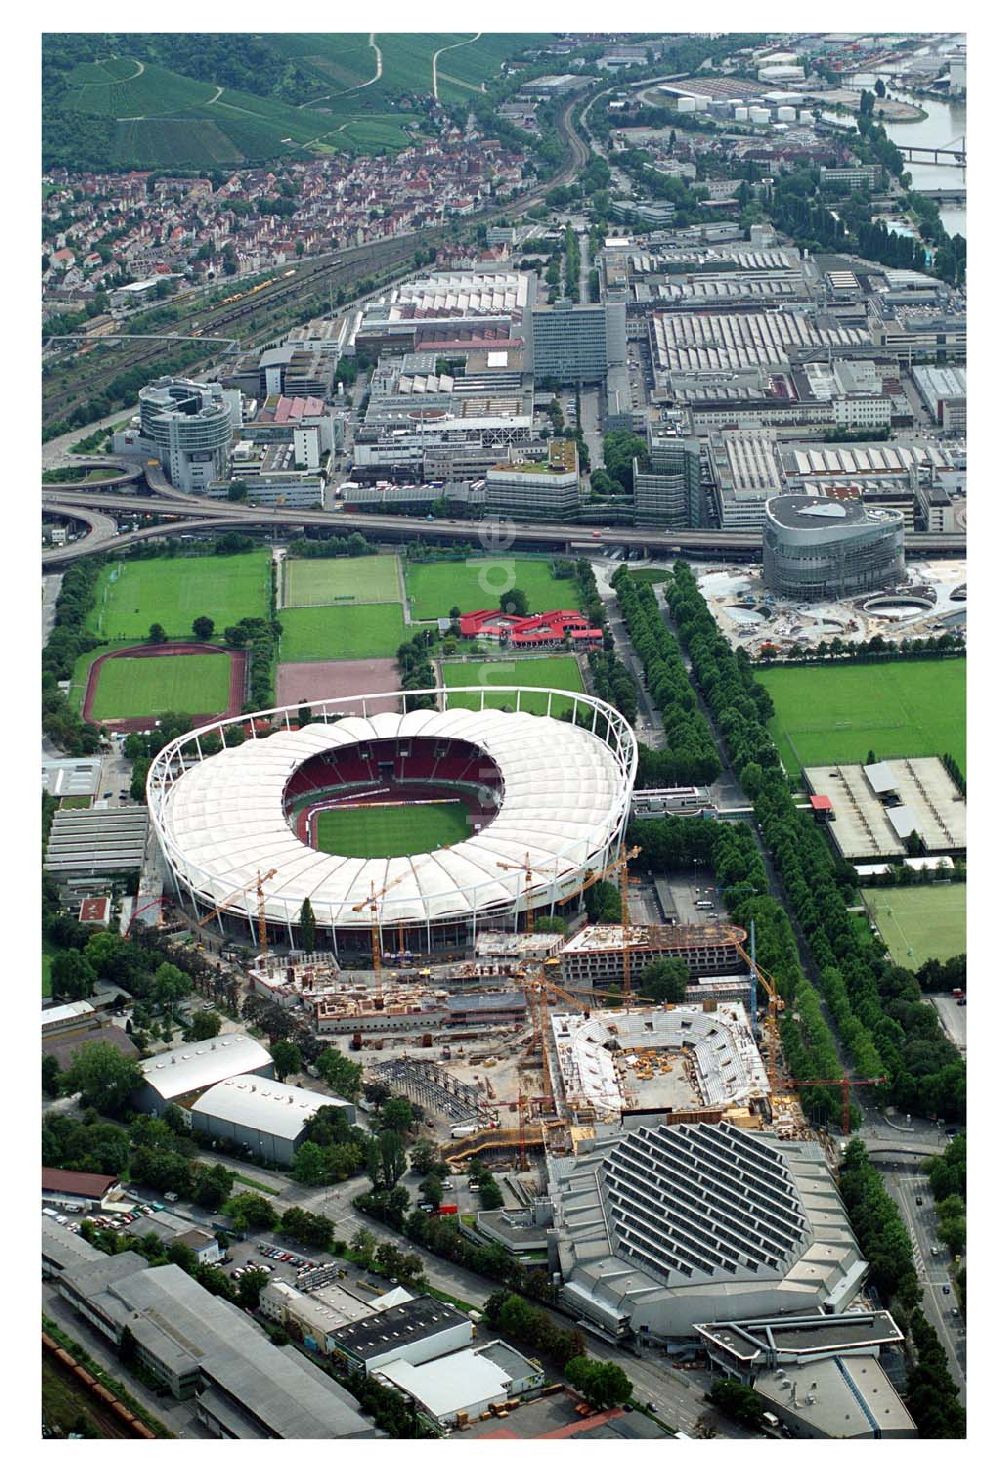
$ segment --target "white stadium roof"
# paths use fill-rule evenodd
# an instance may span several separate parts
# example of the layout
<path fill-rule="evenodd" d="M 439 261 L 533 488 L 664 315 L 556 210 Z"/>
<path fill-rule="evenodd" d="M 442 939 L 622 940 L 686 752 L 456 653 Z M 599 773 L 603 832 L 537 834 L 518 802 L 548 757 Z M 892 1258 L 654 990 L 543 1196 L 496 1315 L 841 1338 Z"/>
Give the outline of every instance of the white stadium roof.
<path fill-rule="evenodd" d="M 530 853 L 533 892 L 542 897 L 577 884 L 582 870 L 607 859 L 607 847 L 617 836 L 628 807 L 636 749 L 628 726 L 616 714 L 618 750 L 576 724 L 520 712 L 455 707 L 442 711 L 383 712 L 277 732 L 223 751 L 187 769 L 170 784 L 170 764 L 187 739 L 163 751 L 150 773 L 148 791 L 152 816 L 169 862 L 183 884 L 211 903 L 231 905 L 234 912 L 255 914 L 257 877 L 275 869 L 264 888 L 267 917 L 274 922 L 294 923 L 307 897 L 320 924 L 368 928 L 371 916 L 356 906 L 391 883 L 379 905 L 382 922 L 434 922 L 514 905 L 526 890 L 523 870 L 502 870 L 499 863 L 517 867 Z M 502 775 L 502 796 L 497 815 L 480 832 L 452 846 L 412 856 L 372 859 L 327 854 L 310 848 L 295 835 L 284 813 L 283 794 L 291 777 L 309 758 L 364 740 L 406 738 L 459 739 L 480 747 Z M 602 703 L 579 693 L 580 711 L 607 713 Z"/>

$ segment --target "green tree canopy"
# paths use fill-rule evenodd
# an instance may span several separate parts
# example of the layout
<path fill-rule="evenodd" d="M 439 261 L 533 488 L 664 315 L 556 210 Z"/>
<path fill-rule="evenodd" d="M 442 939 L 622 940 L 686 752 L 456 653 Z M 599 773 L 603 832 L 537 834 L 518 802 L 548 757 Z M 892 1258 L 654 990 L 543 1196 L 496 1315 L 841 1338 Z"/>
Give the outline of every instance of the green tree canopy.
<path fill-rule="evenodd" d="M 93 1106 L 100 1112 L 115 1116 L 120 1115 L 132 1095 L 142 1084 L 143 1076 L 136 1062 L 130 1059 L 114 1046 L 103 1042 L 89 1042 L 80 1047 L 63 1079 L 64 1090 L 71 1093 L 79 1092 L 85 1105 Z"/>

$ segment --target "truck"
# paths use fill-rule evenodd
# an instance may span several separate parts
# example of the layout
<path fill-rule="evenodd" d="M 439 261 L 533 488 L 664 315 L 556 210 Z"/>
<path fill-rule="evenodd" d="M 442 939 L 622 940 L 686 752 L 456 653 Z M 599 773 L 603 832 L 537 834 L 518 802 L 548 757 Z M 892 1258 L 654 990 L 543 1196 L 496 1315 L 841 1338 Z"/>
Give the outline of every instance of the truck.
<path fill-rule="evenodd" d="M 469 1123 L 455 1127 L 451 1131 L 451 1137 L 455 1139 L 467 1137 L 473 1134 L 477 1131 L 477 1125 L 473 1123 Z"/>
<path fill-rule="evenodd" d="M 458 1206 L 455 1204 L 441 1204 L 438 1208 L 437 1214 L 440 1216 L 458 1215 Z"/>

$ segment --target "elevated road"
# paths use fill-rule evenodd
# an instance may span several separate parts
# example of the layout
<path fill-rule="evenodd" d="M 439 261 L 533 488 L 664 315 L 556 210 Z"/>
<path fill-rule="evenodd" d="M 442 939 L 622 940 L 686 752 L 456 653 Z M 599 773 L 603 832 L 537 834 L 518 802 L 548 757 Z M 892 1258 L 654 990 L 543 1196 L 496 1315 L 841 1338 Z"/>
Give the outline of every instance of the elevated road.
<path fill-rule="evenodd" d="M 563 550 L 572 542 L 599 551 L 605 538 L 624 550 L 642 552 L 650 556 L 691 554 L 706 557 L 741 557 L 751 560 L 760 557 L 761 539 L 758 533 L 721 530 L 600 529 L 573 524 L 524 524 L 488 519 L 481 523 L 445 518 L 436 519 L 339 512 L 252 508 L 176 493 L 123 493 L 96 487 L 60 489 L 56 498 L 51 487 L 43 487 L 43 506 L 51 507 L 57 499 L 65 508 L 152 515 L 162 519 L 184 519 L 186 528 L 238 527 L 250 529 L 326 528 L 334 532 L 362 531 L 386 541 L 408 541 L 419 537 L 431 543 L 482 542 L 485 556 L 512 548 Z M 935 554 L 954 557 L 965 555 L 965 534 L 916 534 L 907 535 L 907 550 L 911 555 L 925 557 Z M 44 557 L 44 567 L 56 567 L 97 549 L 99 540 L 48 552 Z M 175 522 L 124 534 L 109 540 L 120 548 L 140 539 L 178 531 Z"/>

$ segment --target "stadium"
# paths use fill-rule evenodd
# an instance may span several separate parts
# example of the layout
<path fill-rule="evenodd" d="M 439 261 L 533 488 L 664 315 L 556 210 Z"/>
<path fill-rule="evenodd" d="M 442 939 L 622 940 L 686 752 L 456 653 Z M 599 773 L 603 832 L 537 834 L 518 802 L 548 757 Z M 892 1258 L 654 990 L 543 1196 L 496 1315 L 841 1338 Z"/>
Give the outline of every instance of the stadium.
<path fill-rule="evenodd" d="M 556 914 L 613 861 L 623 838 L 637 765 L 635 734 L 616 709 L 587 694 L 523 688 L 533 704 L 545 698 L 545 715 L 522 710 L 522 688 L 491 686 L 366 694 L 311 704 L 310 721 L 300 726 L 300 708 L 288 706 L 209 723 L 169 743 L 150 765 L 146 788 L 150 817 L 179 899 L 216 928 L 257 944 L 262 906 L 269 944 L 300 946 L 302 905 L 308 898 L 316 924 L 316 946 L 356 958 L 370 953 L 375 923 L 383 952 L 438 952 L 471 945 L 481 928 L 516 928 L 535 910 Z M 553 704 L 571 707 L 570 721 L 553 718 Z M 431 699 L 434 705 L 413 709 L 414 699 Z M 398 710 L 384 712 L 387 697 Z"/>

